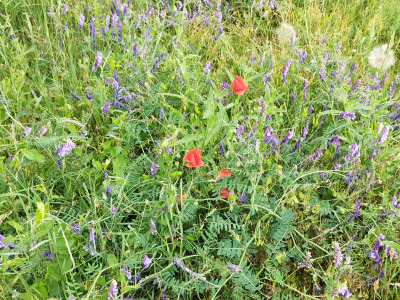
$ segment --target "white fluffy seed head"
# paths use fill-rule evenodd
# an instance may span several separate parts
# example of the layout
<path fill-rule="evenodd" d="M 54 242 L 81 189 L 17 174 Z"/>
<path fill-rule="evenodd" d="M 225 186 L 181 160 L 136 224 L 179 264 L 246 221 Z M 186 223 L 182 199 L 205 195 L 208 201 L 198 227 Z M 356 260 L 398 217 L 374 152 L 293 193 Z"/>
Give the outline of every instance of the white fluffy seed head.
<path fill-rule="evenodd" d="M 387 44 L 383 44 L 385 45 L 378 46 L 374 48 L 373 48 L 368 57 L 368 61 L 371 66 L 382 70 L 385 70 L 392 66 L 395 62 L 395 58 L 393 50 L 389 50 L 389 48 Z"/>
<path fill-rule="evenodd" d="M 280 27 L 278 28 L 276 32 L 279 43 L 282 44 L 295 42 L 296 38 L 296 32 L 292 25 L 291 25 L 287 23 L 282 23 Z"/>

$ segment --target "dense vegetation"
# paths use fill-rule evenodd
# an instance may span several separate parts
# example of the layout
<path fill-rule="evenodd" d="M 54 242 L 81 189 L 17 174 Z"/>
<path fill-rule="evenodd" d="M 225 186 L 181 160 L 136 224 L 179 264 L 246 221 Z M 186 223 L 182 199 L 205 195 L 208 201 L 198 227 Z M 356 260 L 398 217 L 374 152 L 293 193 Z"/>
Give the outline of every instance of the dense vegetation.
<path fill-rule="evenodd" d="M 399 88 L 400 12 L 397 0 L 370 1 L 366 0 L 309 1 L 297 0 L 256 1 L 174 0 L 97 1 L 19 0 L 0 3 L 0 294 L 3 299 L 320 299 L 342 298 L 363 299 L 397 299 L 400 286 L 399 238 L 400 104 Z"/>

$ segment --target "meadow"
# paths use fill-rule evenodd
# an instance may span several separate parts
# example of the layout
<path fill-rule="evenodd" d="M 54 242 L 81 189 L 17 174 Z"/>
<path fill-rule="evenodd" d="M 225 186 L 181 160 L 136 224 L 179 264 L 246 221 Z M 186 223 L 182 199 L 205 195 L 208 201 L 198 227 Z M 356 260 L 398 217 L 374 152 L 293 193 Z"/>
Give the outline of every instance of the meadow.
<path fill-rule="evenodd" d="M 0 299 L 386 299 L 400 299 L 400 181 L 400 8 L 397 0 L 184 0 L 86 0 L 4 0 L 0 7 Z"/>

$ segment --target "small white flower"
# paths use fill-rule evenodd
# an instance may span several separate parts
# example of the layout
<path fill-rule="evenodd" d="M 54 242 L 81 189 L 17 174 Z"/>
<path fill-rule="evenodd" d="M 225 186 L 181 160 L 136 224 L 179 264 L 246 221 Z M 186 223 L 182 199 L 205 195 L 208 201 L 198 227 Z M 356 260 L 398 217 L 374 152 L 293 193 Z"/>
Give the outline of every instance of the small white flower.
<path fill-rule="evenodd" d="M 296 39 L 296 32 L 292 25 L 291 25 L 287 23 L 282 23 L 280 27 L 278 28 L 276 32 L 278 40 L 280 44 L 284 44 L 288 42 L 290 43 L 294 43 Z"/>
<path fill-rule="evenodd" d="M 388 44 L 383 44 L 385 45 L 378 46 L 374 48 L 373 49 L 370 53 L 368 57 L 368 61 L 371 66 L 380 69 L 385 70 L 392 66 L 395 62 L 395 58 L 393 50 L 388 49 Z"/>

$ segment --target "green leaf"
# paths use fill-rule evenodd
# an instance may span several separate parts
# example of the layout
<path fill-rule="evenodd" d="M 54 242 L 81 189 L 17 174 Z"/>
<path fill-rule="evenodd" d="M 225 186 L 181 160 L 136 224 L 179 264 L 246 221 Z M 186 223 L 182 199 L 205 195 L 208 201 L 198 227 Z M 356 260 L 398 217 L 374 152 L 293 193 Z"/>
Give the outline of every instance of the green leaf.
<path fill-rule="evenodd" d="M 115 255 L 111 254 L 108 254 L 107 257 L 107 261 L 109 265 L 110 266 L 114 266 L 114 267 L 118 265 L 119 264 L 117 258 L 116 259 Z"/>
<path fill-rule="evenodd" d="M 390 247 L 396 249 L 399 253 L 400 251 L 400 244 L 394 243 L 396 242 L 388 241 L 382 241 L 384 244 Z"/>
<path fill-rule="evenodd" d="M 23 232 L 24 230 L 23 226 L 22 226 L 13 220 L 9 221 L 8 223 L 18 231 Z"/>
<path fill-rule="evenodd" d="M 185 137 L 176 142 L 175 145 L 186 144 L 192 141 L 194 141 L 199 140 L 203 138 L 203 136 L 199 134 L 190 134 L 192 135 L 188 135 Z"/>
<path fill-rule="evenodd" d="M 41 163 L 44 163 L 45 161 L 44 156 L 37 151 L 35 150 L 22 149 L 22 153 L 27 159 Z"/>
<path fill-rule="evenodd" d="M 245 82 L 247 83 L 251 82 L 260 77 L 263 76 L 263 73 L 258 73 L 248 78 L 246 78 Z"/>
<path fill-rule="evenodd" d="M 92 163 L 94 167 L 98 170 L 102 171 L 102 167 L 100 163 L 97 161 L 93 160 Z"/>

